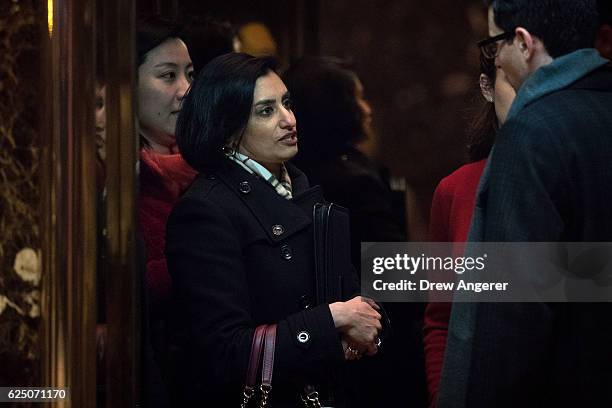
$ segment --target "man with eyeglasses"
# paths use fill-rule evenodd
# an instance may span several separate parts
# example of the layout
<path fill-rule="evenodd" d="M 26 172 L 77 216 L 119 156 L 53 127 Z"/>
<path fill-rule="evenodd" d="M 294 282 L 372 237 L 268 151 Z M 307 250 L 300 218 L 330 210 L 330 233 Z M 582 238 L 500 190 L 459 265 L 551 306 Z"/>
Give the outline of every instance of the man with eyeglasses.
<path fill-rule="evenodd" d="M 503 70 L 517 94 L 504 125 L 500 130 L 481 180 L 469 236 L 469 242 L 612 242 L 612 69 L 593 47 L 599 23 L 596 0 L 489 0 L 489 38 L 479 43 L 483 54 L 494 60 L 497 67 Z M 442 407 L 571 407 L 612 406 L 612 302 L 608 303 L 454 303 L 437 406 Z"/>

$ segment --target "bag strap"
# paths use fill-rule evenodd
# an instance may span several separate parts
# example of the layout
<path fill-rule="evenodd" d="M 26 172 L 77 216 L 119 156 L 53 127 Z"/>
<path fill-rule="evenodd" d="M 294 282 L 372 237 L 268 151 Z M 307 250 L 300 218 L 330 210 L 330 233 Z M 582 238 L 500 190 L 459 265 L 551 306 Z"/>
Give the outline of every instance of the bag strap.
<path fill-rule="evenodd" d="M 313 207 L 314 255 L 315 273 L 315 303 L 318 305 L 329 303 L 336 300 L 337 294 L 336 286 L 341 278 L 336 271 L 332 269 L 332 246 L 330 240 L 330 230 L 331 214 L 334 207 L 334 203 L 316 203 Z M 304 408 L 320 408 L 321 406 L 318 393 L 313 385 L 305 384 L 301 397 Z"/>
<path fill-rule="evenodd" d="M 257 378 L 257 374 L 259 369 L 259 364 L 263 347 L 265 331 L 266 331 L 266 325 L 261 325 L 256 327 L 254 332 L 249 360 L 245 382 L 243 389 L 243 400 L 241 406 L 242 408 L 246 408 L 250 400 L 254 395 Z"/>
<path fill-rule="evenodd" d="M 272 380 L 274 364 L 274 359 L 277 324 L 271 324 L 266 327 L 264 345 L 262 372 L 260 389 L 262 394 L 260 404 L 260 408 L 266 407 L 268 402 L 269 394 L 272 388 Z"/>

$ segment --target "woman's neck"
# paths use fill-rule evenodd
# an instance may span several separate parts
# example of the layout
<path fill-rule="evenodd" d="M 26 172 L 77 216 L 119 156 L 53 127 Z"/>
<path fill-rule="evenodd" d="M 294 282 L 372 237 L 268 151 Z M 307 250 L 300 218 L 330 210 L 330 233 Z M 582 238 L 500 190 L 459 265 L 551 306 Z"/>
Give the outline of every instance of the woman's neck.
<path fill-rule="evenodd" d="M 274 163 L 264 162 L 259 160 L 251 154 L 248 150 L 243 147 L 245 146 L 240 146 L 238 152 L 246 156 L 255 161 L 268 170 L 272 174 L 277 178 L 281 177 L 280 176 L 282 163 Z"/>
<path fill-rule="evenodd" d="M 268 163 L 258 162 L 277 178 L 277 179 L 280 178 L 281 168 L 281 164 L 275 163 Z"/>
<path fill-rule="evenodd" d="M 150 139 L 145 136 L 143 136 L 147 143 L 146 148 L 156 153 L 164 155 L 170 155 L 179 153 L 178 146 L 175 144 L 170 146 L 162 144 Z"/>

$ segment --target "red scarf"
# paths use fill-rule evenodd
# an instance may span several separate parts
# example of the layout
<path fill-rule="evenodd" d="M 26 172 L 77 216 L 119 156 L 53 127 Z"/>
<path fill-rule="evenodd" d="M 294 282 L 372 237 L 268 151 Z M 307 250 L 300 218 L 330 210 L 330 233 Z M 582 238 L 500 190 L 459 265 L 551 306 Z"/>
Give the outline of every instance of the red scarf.
<path fill-rule="evenodd" d="M 180 154 L 161 154 L 148 149 L 141 149 L 140 153 L 140 157 L 142 161 L 160 180 L 164 186 L 171 194 L 173 198 L 177 198 L 192 182 L 197 172 L 190 167 L 184 160 Z"/>

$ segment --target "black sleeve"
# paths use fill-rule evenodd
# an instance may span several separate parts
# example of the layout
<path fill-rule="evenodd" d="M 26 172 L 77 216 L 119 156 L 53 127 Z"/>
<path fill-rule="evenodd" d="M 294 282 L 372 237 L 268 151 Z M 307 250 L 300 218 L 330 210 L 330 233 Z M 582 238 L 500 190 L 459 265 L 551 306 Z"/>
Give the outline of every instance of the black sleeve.
<path fill-rule="evenodd" d="M 552 135 L 544 124 L 515 120 L 507 123 L 498 136 L 490 164 L 489 190 L 486 196 L 484 242 L 521 242 L 530 241 L 555 242 L 561 240 L 564 224 L 561 209 L 565 199 L 562 185 L 565 164 Z M 547 360 L 555 328 L 556 305 L 534 302 L 530 303 L 483 303 L 478 306 L 475 325 L 478 329 L 473 341 L 472 364 L 474 371 L 487 373 L 486 377 L 475 380 L 471 387 L 474 394 L 483 401 L 507 400 L 516 402 L 518 406 L 528 402 L 522 398 L 542 392 L 537 387 L 542 378 L 548 378 L 552 375 L 550 364 Z M 532 259 L 512 259 L 512 269 L 536 276 L 542 271 L 532 270 L 537 263 Z"/>
<path fill-rule="evenodd" d="M 239 384 L 244 381 L 255 325 L 251 316 L 249 291 L 238 233 L 227 215 L 218 207 L 207 201 L 183 200 L 175 208 L 168 222 L 166 247 L 168 267 L 172 277 L 175 293 L 181 301 L 190 324 L 191 342 L 195 346 L 194 354 L 203 358 L 202 365 L 213 384 Z M 275 379 L 288 378 L 329 370 L 331 363 L 341 363 L 343 359 L 342 349 L 328 305 L 322 305 L 289 316 L 278 322 L 274 375 Z M 302 330 L 310 333 L 310 340 L 303 344 L 295 339 Z"/>
<path fill-rule="evenodd" d="M 545 124 L 534 124 L 519 120 L 515 120 L 506 124 L 498 136 L 491 159 L 489 179 L 489 190 L 486 200 L 486 227 L 484 241 L 495 242 L 556 242 L 562 240 L 562 233 L 565 227 L 562 214 L 563 208 L 570 201 L 563 186 L 568 182 L 569 177 L 559 141 L 555 139 Z"/>

